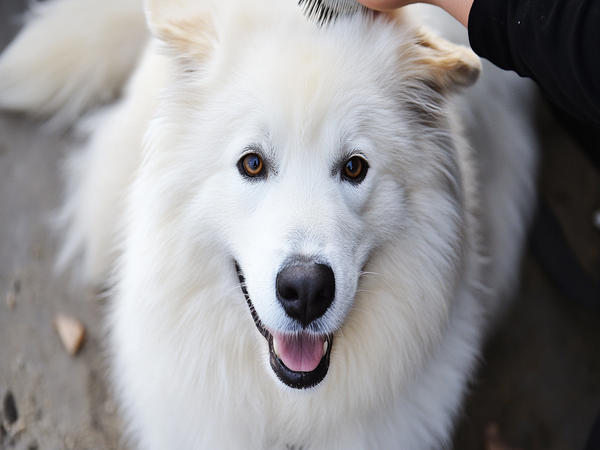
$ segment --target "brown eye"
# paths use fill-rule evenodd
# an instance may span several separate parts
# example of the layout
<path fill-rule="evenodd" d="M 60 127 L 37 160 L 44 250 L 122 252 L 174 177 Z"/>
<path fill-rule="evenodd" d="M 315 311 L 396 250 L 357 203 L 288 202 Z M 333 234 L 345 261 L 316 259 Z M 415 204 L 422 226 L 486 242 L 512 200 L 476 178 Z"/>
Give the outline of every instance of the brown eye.
<path fill-rule="evenodd" d="M 352 156 L 349 160 L 345 162 L 342 172 L 342 178 L 352 183 L 357 184 L 361 182 L 365 177 L 368 169 L 368 164 L 362 157 L 358 156 Z"/>
<path fill-rule="evenodd" d="M 253 153 L 249 153 L 242 157 L 238 164 L 238 168 L 241 174 L 248 177 L 254 178 L 259 177 L 264 175 L 265 170 L 264 163 L 260 155 Z"/>

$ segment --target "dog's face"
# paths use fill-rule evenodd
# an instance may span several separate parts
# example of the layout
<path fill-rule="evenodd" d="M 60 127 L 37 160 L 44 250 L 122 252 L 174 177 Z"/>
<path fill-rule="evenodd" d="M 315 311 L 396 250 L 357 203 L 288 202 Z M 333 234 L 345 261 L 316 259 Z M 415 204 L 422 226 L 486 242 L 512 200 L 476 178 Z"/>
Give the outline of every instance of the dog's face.
<path fill-rule="evenodd" d="M 365 314 L 375 317 L 387 314 L 386 309 L 368 312 L 378 304 L 368 279 L 377 279 L 402 307 L 406 329 L 396 331 L 411 336 L 411 341 L 430 341 L 441 328 L 449 306 L 447 298 L 454 287 L 460 263 L 461 198 L 460 171 L 444 109 L 444 97 L 453 85 L 468 84 L 476 77 L 477 65 L 453 47 L 451 52 L 413 30 L 402 33 L 390 17 L 355 19 L 321 30 L 303 23 L 261 25 L 241 14 L 239 22 L 223 24 L 202 15 L 202 34 L 172 20 L 154 25 L 156 33 L 168 43 L 176 57 L 174 76 L 180 78 L 167 89 L 164 114 L 171 114 L 178 125 L 172 156 L 177 162 L 189 200 L 183 205 L 190 230 L 199 230 L 229 255 L 256 327 L 267 341 L 270 367 L 279 380 L 291 388 L 308 389 L 322 382 L 330 367 L 331 354 L 352 318 Z M 285 39 L 278 38 L 286 26 L 291 27 Z"/>
<path fill-rule="evenodd" d="M 236 264 L 242 286 L 258 328 L 268 341 L 271 367 L 285 384 L 299 388 L 312 387 L 326 376 L 335 332 L 342 327 L 354 302 L 359 278 L 373 250 L 384 241 L 388 232 L 403 227 L 402 214 L 395 213 L 404 208 L 403 187 L 393 180 L 379 175 L 382 169 L 374 149 L 375 143 L 356 132 L 356 118 L 349 118 L 329 104 L 321 111 L 322 92 L 303 92 L 295 83 L 303 83 L 296 70 L 302 68 L 297 64 L 289 67 L 289 76 L 276 88 L 277 79 L 256 80 L 248 94 L 254 116 L 252 130 L 233 146 L 229 175 L 231 181 L 226 197 L 234 200 L 233 209 L 217 216 L 232 219 L 219 224 L 226 234 L 230 252 Z M 298 96 L 292 109 L 288 103 L 289 96 Z M 341 99 L 332 92 L 337 100 L 346 103 L 351 99 Z M 400 217 L 399 223 L 390 223 Z"/>

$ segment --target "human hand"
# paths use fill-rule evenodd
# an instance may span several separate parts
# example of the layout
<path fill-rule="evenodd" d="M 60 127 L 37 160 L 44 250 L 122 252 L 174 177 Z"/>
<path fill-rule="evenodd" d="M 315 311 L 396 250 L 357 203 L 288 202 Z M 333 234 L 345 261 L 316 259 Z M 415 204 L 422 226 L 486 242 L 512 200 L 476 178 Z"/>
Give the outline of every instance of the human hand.
<path fill-rule="evenodd" d="M 432 4 L 442 8 L 445 10 L 459 21 L 466 27 L 468 22 L 469 13 L 473 2 L 473 0 L 357 0 L 358 2 L 371 9 L 382 11 L 395 9 L 410 4 L 419 2 Z"/>

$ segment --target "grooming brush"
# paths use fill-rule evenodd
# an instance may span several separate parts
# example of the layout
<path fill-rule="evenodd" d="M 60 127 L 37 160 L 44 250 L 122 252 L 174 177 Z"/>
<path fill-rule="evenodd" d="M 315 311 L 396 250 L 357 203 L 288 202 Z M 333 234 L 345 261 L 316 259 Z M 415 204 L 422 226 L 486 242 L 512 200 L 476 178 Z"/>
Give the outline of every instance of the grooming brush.
<path fill-rule="evenodd" d="M 327 24 L 341 16 L 348 16 L 366 8 L 355 0 L 299 0 L 298 4 L 302 9 L 305 15 L 310 19 L 315 21 L 320 26 Z"/>

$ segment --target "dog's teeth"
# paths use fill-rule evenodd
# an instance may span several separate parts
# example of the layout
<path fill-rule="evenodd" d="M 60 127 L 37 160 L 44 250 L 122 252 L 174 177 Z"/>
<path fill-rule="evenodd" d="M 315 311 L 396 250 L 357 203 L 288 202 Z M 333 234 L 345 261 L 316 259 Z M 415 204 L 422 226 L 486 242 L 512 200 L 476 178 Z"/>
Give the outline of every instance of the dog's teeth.
<path fill-rule="evenodd" d="M 323 353 L 324 355 L 327 351 L 328 347 L 328 342 L 326 339 L 323 344 Z"/>
<path fill-rule="evenodd" d="M 279 357 L 279 353 L 278 348 L 277 339 L 273 339 L 273 350 L 275 354 Z"/>

